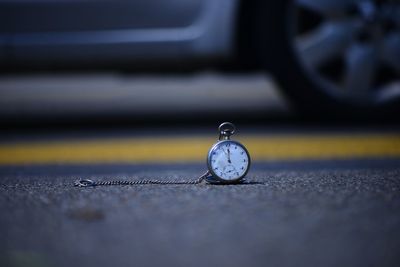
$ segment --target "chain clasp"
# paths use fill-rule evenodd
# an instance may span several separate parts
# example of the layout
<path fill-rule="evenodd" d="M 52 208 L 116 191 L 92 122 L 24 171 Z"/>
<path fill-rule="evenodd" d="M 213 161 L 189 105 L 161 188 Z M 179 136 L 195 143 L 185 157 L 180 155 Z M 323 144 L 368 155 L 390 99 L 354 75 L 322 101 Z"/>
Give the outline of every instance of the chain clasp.
<path fill-rule="evenodd" d="M 75 181 L 74 186 L 85 187 L 94 186 L 95 184 L 92 180 L 88 179 L 82 179 Z"/>

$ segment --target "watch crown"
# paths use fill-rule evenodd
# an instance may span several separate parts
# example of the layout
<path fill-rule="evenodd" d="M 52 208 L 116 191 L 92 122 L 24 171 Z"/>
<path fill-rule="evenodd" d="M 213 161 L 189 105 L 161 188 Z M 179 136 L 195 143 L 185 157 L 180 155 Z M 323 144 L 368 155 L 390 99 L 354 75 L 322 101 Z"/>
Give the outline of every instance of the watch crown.
<path fill-rule="evenodd" d="M 229 140 L 231 135 L 233 135 L 236 129 L 235 125 L 232 123 L 228 122 L 224 122 L 218 128 L 220 133 L 219 140 Z"/>

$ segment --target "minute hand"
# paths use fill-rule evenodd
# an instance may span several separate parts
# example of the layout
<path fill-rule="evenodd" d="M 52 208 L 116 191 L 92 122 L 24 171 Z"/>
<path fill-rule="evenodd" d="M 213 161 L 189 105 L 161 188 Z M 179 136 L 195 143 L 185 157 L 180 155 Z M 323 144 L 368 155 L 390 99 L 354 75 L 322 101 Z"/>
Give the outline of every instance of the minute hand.
<path fill-rule="evenodd" d="M 228 163 L 231 163 L 230 154 L 230 149 L 229 148 L 227 149 L 228 153 Z"/>

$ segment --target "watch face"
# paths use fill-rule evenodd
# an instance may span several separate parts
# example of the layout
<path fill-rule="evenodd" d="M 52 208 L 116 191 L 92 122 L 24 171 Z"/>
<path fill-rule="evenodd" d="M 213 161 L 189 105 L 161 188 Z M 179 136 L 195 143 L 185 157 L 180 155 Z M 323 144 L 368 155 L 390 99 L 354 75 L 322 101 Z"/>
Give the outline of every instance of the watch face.
<path fill-rule="evenodd" d="M 208 166 L 209 170 L 214 177 L 222 181 L 227 182 L 233 182 L 238 180 L 244 177 L 249 169 L 250 163 L 250 157 L 248 152 L 244 146 L 239 143 L 235 141 L 229 140 L 225 140 L 217 143 L 213 146 L 209 152 L 208 157 Z"/>

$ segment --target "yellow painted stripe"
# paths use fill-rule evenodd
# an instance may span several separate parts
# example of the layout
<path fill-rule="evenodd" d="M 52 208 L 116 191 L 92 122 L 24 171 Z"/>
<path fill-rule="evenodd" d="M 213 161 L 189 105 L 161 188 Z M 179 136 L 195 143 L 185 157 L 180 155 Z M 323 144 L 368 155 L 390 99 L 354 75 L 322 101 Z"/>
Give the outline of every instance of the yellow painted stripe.
<path fill-rule="evenodd" d="M 124 138 L 116 139 L 68 140 L 48 142 L 30 142 L 7 144 L 0 144 L 0 165 L 15 164 L 33 164 L 66 163 L 76 164 L 87 163 L 144 163 L 157 162 L 161 163 L 176 162 L 195 162 L 204 161 L 209 148 L 215 142 L 215 138 L 201 136 L 186 138 L 179 137 L 163 138 Z M 239 140 L 247 147 L 254 161 L 279 160 L 328 159 L 362 158 L 371 157 L 400 157 L 400 134 L 386 134 L 372 135 L 331 135 L 315 136 L 311 135 L 281 136 L 237 136 Z"/>

